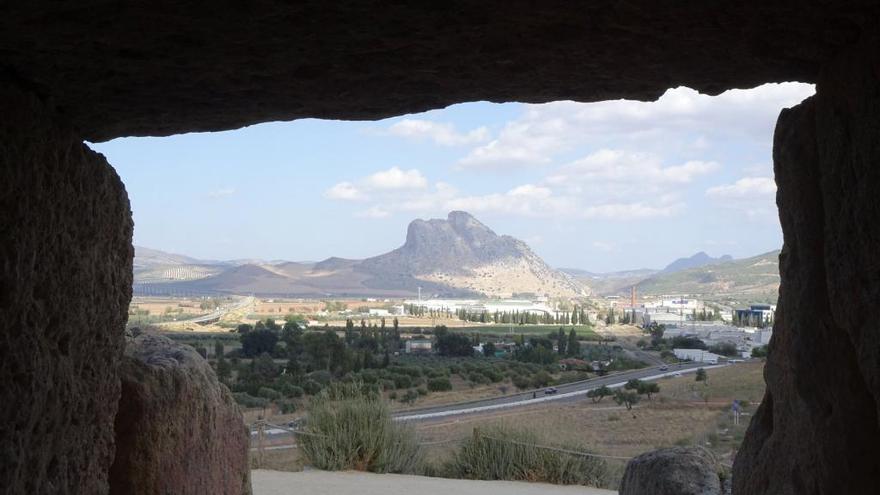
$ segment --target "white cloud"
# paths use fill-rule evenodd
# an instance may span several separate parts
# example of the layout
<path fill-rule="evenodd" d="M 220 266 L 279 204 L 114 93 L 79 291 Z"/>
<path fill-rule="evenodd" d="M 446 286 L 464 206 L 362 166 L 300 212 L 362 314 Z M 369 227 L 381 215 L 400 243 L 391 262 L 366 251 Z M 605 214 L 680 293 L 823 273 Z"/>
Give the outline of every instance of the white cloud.
<path fill-rule="evenodd" d="M 355 185 L 350 182 L 345 181 L 336 184 L 325 191 L 324 196 L 329 199 L 351 201 L 362 201 L 367 199 L 363 192 L 358 189 Z"/>
<path fill-rule="evenodd" d="M 473 150 L 458 162 L 460 168 L 499 168 L 545 166 L 558 156 L 579 145 L 640 141 L 643 149 L 669 149 L 673 146 L 692 151 L 699 151 L 717 137 L 729 139 L 732 134 L 743 135 L 769 145 L 776 119 L 781 108 L 796 104 L 814 92 L 813 85 L 798 83 L 768 84 L 747 90 L 731 90 L 714 97 L 683 87 L 670 89 L 655 102 L 621 100 L 586 103 L 567 101 L 529 105 L 521 117 L 508 123 L 494 140 Z"/>
<path fill-rule="evenodd" d="M 480 127 L 465 133 L 458 132 L 453 124 L 417 119 L 404 119 L 390 126 L 387 132 L 392 135 L 412 139 L 428 139 L 439 145 L 446 146 L 455 146 L 475 144 L 485 142 L 489 137 L 489 130 L 485 127 Z"/>
<path fill-rule="evenodd" d="M 547 178 L 548 182 L 554 184 L 566 184 L 595 181 L 637 184 L 680 183 L 688 183 L 698 176 L 707 174 L 720 168 L 719 163 L 703 161 L 689 161 L 680 165 L 664 167 L 661 158 L 655 154 L 620 150 L 602 149 L 562 167 L 558 172 Z"/>
<path fill-rule="evenodd" d="M 776 192 L 777 187 L 773 178 L 769 177 L 744 177 L 731 184 L 717 186 L 709 188 L 706 192 L 707 196 L 718 199 L 748 199 L 772 197 Z"/>
<path fill-rule="evenodd" d="M 649 204 L 642 202 L 633 202 L 631 203 L 614 203 L 602 204 L 588 207 L 582 212 L 582 216 L 586 218 L 590 218 L 623 221 L 634 220 L 639 220 L 662 217 L 669 217 L 683 209 L 684 203 L 677 202 L 666 204 Z"/>
<path fill-rule="evenodd" d="M 734 210 L 750 219 L 757 220 L 765 220 L 774 223 L 778 222 L 778 217 L 775 202 L 776 185 L 774 179 L 770 177 L 744 177 L 731 184 L 716 186 L 706 189 L 706 195 L 718 205 L 723 208 Z"/>
<path fill-rule="evenodd" d="M 374 173 L 363 180 L 364 186 L 369 189 L 376 190 L 422 189 L 427 187 L 428 182 L 418 169 L 402 170 L 397 167 L 391 167 L 390 169 Z"/>
<path fill-rule="evenodd" d="M 236 189 L 229 187 L 225 187 L 227 188 L 222 188 L 209 192 L 208 195 L 211 198 L 215 199 L 230 196 L 236 193 Z"/>
<path fill-rule="evenodd" d="M 398 167 L 392 167 L 386 170 L 374 173 L 354 183 L 350 181 L 339 182 L 328 189 L 324 192 L 324 197 L 335 200 L 352 201 L 366 201 L 370 199 L 372 194 L 378 191 L 397 191 L 420 190 L 427 188 L 428 182 L 418 169 L 403 170 Z"/>

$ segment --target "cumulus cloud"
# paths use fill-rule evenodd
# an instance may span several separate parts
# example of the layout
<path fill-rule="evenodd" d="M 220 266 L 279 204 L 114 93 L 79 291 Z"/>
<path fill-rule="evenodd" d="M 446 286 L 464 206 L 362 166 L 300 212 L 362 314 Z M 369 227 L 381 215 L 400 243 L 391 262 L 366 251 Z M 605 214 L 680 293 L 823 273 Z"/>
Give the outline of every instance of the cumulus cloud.
<path fill-rule="evenodd" d="M 428 182 L 418 169 L 403 170 L 397 167 L 391 167 L 390 169 L 377 172 L 367 177 L 362 181 L 368 189 L 379 190 L 422 189 L 427 187 Z"/>
<path fill-rule="evenodd" d="M 741 134 L 769 145 L 775 121 L 780 109 L 796 104 L 815 92 L 813 85 L 798 83 L 768 84 L 748 90 L 731 90 L 714 97 L 683 87 L 670 89 L 655 102 L 623 100 L 583 103 L 568 101 L 529 105 L 522 116 L 506 124 L 496 139 L 474 149 L 457 163 L 460 168 L 497 168 L 545 166 L 558 156 L 577 146 L 602 141 L 643 141 L 647 147 L 669 148 L 671 137 L 675 134 L 681 148 L 698 151 L 713 141 L 713 135 Z"/>
<path fill-rule="evenodd" d="M 558 172 L 548 177 L 548 183 L 559 184 L 600 181 L 607 182 L 625 182 L 642 184 L 661 183 L 688 183 L 698 176 L 713 172 L 721 167 L 718 163 L 710 161 L 690 161 L 677 165 L 664 167 L 660 156 L 651 153 L 606 149 L 601 149 L 560 168 Z"/>
<path fill-rule="evenodd" d="M 713 200 L 720 207 L 734 210 L 750 219 L 764 219 L 774 222 L 778 221 L 775 202 L 776 185 L 773 177 L 743 177 L 733 183 L 711 187 L 706 190 L 706 196 Z"/>
<path fill-rule="evenodd" d="M 324 192 L 324 197 L 335 200 L 352 201 L 365 201 L 371 199 L 371 193 L 383 191 L 396 191 L 421 190 L 427 187 L 428 181 L 418 169 L 403 170 L 398 167 L 392 167 L 386 170 L 379 171 L 361 179 L 356 183 L 349 181 L 338 182 Z"/>
<path fill-rule="evenodd" d="M 229 187 L 221 188 L 210 192 L 207 195 L 211 198 L 215 199 L 230 196 L 236 193 L 236 189 Z"/>
<path fill-rule="evenodd" d="M 485 142 L 489 136 L 489 130 L 485 127 L 480 127 L 465 133 L 457 131 L 454 125 L 419 119 L 404 119 L 388 127 L 387 133 L 391 135 L 418 140 L 429 140 L 441 146 L 453 146 L 470 145 Z"/>
<path fill-rule="evenodd" d="M 744 177 L 731 184 L 716 186 L 710 188 L 706 191 L 706 195 L 712 198 L 721 199 L 747 199 L 772 197 L 776 192 L 777 187 L 773 178 L 769 177 Z"/>
<path fill-rule="evenodd" d="M 367 199 L 363 192 L 358 189 L 353 183 L 345 181 L 336 184 L 325 191 L 324 196 L 329 199 L 351 201 L 362 201 Z"/>

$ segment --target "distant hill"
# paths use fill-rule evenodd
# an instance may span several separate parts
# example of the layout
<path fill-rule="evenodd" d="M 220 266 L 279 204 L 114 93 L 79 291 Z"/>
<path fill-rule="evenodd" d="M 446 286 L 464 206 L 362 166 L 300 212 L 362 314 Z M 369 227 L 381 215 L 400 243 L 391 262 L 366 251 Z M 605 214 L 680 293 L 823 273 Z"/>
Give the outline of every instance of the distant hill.
<path fill-rule="evenodd" d="M 317 263 L 271 262 L 220 263 L 206 264 L 191 258 L 148 250 L 149 259 L 144 270 L 135 272 L 136 291 L 140 286 L 144 292 L 213 293 L 252 293 L 260 295 L 319 296 L 363 296 L 368 295 L 394 297 L 415 295 L 421 286 L 423 294 L 447 296 L 480 296 L 503 297 L 524 293 L 557 296 L 579 296 L 588 294 L 586 287 L 568 275 L 550 267 L 523 242 L 510 236 L 500 236 L 466 212 L 454 211 L 445 219 L 415 220 L 409 224 L 405 243 L 399 248 L 381 255 L 361 260 L 332 257 Z M 156 273 L 176 274 L 187 270 L 190 278 L 170 277 L 163 281 Z"/>
<path fill-rule="evenodd" d="M 748 298 L 754 302 L 765 301 L 775 301 L 779 284 L 778 261 L 779 250 L 744 259 L 734 259 L 728 255 L 714 258 L 702 252 L 690 257 L 677 259 L 661 270 L 651 269 L 641 269 L 602 273 L 597 273 L 584 270 L 567 268 L 559 269 L 592 288 L 594 294 L 601 296 L 629 294 L 631 287 L 635 286 L 640 294 L 648 295 L 671 294 L 685 294 Z"/>
<path fill-rule="evenodd" d="M 590 287 L 594 294 L 602 296 L 607 295 L 616 295 L 629 290 L 632 286 L 645 279 L 659 272 L 659 270 L 646 268 L 613 272 L 607 272 L 601 273 L 578 269 L 568 268 L 561 268 L 560 270 L 574 278 L 581 283 Z"/>
<path fill-rule="evenodd" d="M 710 256 L 704 252 L 699 252 L 688 258 L 679 258 L 668 265 L 661 271 L 664 273 L 672 273 L 688 269 L 701 267 L 709 265 L 731 261 L 733 260 L 732 256 L 726 255 L 716 258 Z"/>
<path fill-rule="evenodd" d="M 780 281 L 778 261 L 780 251 L 776 250 L 749 258 L 716 262 L 696 267 L 683 269 L 671 272 L 663 271 L 638 282 L 637 288 L 640 294 L 679 294 L 747 297 L 756 300 L 775 300 Z"/>

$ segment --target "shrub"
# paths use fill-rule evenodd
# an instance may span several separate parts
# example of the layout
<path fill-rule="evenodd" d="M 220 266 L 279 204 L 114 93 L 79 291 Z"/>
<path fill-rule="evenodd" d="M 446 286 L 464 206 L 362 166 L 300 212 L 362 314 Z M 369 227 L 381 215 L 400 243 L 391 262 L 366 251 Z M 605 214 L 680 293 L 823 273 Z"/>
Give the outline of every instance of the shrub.
<path fill-rule="evenodd" d="M 483 374 L 476 371 L 474 371 L 468 374 L 468 380 L 475 384 L 485 384 L 490 383 L 491 380 Z"/>
<path fill-rule="evenodd" d="M 310 464 L 318 469 L 329 470 L 356 470 L 380 473 L 416 473 L 421 469 L 422 457 L 414 430 L 409 426 L 393 422 L 387 406 L 378 395 L 367 391 L 358 383 L 332 385 L 311 400 L 308 407 L 308 419 L 303 433 L 298 439 L 301 450 Z"/>
<path fill-rule="evenodd" d="M 381 389 L 387 391 L 396 389 L 396 385 L 394 381 L 392 380 L 384 379 L 379 382 Z"/>
<path fill-rule="evenodd" d="M 267 387 L 259 387 L 257 395 L 260 397 L 271 400 L 276 400 L 282 397 L 281 393 L 271 388 Z"/>
<path fill-rule="evenodd" d="M 297 407 L 295 402 L 291 400 L 283 400 L 278 403 L 279 409 L 282 414 L 290 414 L 296 411 Z"/>
<path fill-rule="evenodd" d="M 416 390 L 419 396 L 425 396 L 428 394 L 428 390 L 425 388 L 421 387 L 417 389 Z"/>
<path fill-rule="evenodd" d="M 534 432 L 500 426 L 488 429 L 482 434 L 475 430 L 473 438 L 466 440 L 450 460 L 440 469 L 446 477 L 487 480 L 514 480 L 595 486 L 607 486 L 611 480 L 604 460 L 594 457 L 584 456 L 541 447 L 545 446 L 578 452 L 586 452 L 578 445 L 554 445 Z"/>
<path fill-rule="evenodd" d="M 412 379 L 410 376 L 402 374 L 392 374 L 391 377 L 395 385 L 395 387 L 399 389 L 408 388 L 412 385 Z"/>
<path fill-rule="evenodd" d="M 427 384 L 428 390 L 436 392 L 441 391 L 448 391 L 452 389 L 452 385 L 449 379 L 444 377 L 445 378 L 435 378 L 429 379 Z"/>
<path fill-rule="evenodd" d="M 315 395 L 319 393 L 322 388 L 321 384 L 313 380 L 309 379 L 303 383 L 303 388 L 306 393 L 310 395 Z"/>
<path fill-rule="evenodd" d="M 542 370 L 535 374 L 532 378 L 532 382 L 533 386 L 537 388 L 542 387 L 549 385 L 552 381 L 552 376 L 547 372 Z"/>
<path fill-rule="evenodd" d="M 532 384 L 531 380 L 527 377 L 520 375 L 515 375 L 512 379 L 512 384 L 518 388 L 518 389 L 523 390 L 530 388 Z"/>

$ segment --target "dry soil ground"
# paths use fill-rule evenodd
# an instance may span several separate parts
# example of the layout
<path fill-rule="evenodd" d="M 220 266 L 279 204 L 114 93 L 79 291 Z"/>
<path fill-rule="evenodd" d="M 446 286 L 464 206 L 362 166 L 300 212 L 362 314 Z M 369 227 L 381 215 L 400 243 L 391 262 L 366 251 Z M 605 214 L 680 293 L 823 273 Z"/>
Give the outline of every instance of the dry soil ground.
<path fill-rule="evenodd" d="M 322 495 L 447 495 L 451 493 L 458 495 L 527 495 L 538 493 L 545 495 L 611 495 L 617 492 L 577 486 L 564 486 L 519 482 L 454 480 L 416 476 L 385 474 L 381 475 L 355 472 L 337 472 L 311 471 L 296 473 L 261 470 L 254 470 L 252 476 L 254 495 L 292 495 L 299 494 Z"/>

